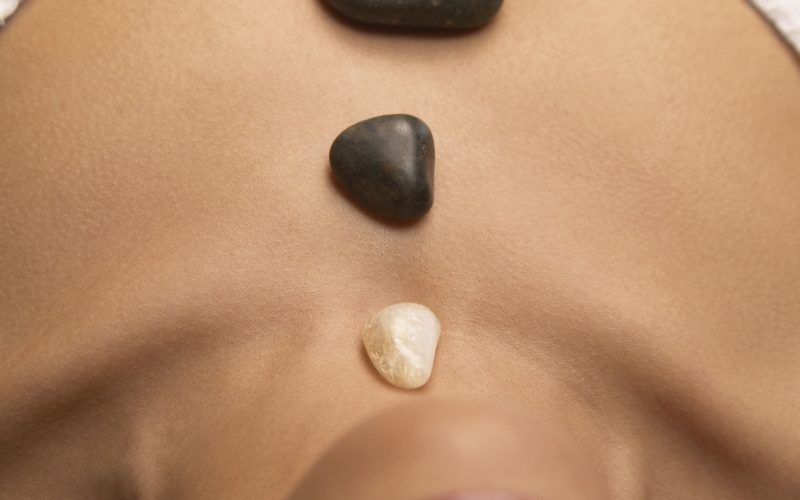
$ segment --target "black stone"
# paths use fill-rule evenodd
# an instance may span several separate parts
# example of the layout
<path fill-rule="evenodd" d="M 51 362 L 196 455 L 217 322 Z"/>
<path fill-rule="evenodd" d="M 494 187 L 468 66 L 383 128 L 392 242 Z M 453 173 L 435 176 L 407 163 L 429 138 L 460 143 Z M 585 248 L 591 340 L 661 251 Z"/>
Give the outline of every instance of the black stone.
<path fill-rule="evenodd" d="M 420 218 L 431 208 L 433 201 L 433 185 L 435 152 L 432 134 L 428 126 L 417 117 L 401 114 L 375 117 L 355 124 L 343 131 L 334 141 L 330 150 L 330 163 L 335 177 L 347 192 L 359 203 L 374 214 L 394 220 L 407 221 Z"/>
<path fill-rule="evenodd" d="M 488 23 L 500 8 L 503 0 L 326 0 L 334 9 L 346 17 L 356 21 L 377 25 L 423 28 L 463 29 L 475 28 Z"/>

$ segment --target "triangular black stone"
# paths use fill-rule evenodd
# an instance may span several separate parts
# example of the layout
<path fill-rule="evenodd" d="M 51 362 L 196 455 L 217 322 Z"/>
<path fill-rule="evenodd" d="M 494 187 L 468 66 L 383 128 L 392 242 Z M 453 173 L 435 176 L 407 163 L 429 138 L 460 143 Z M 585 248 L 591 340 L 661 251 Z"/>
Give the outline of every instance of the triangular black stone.
<path fill-rule="evenodd" d="M 375 117 L 358 123 L 343 131 L 333 142 L 330 152 L 330 162 L 334 175 L 346 191 L 359 203 L 374 214 L 394 220 L 405 221 L 421 218 L 431 207 L 433 202 L 434 146 L 432 134 L 428 126 L 418 118 L 408 115 L 399 114 Z"/>

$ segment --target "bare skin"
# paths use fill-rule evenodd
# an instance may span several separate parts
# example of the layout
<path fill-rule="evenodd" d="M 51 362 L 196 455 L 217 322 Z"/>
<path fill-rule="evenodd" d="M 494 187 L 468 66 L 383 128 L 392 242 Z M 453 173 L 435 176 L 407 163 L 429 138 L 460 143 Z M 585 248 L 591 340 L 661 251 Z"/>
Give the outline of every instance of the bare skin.
<path fill-rule="evenodd" d="M 354 28 L 311 0 L 82 3 L 29 1 L 0 35 L 0 498 L 10 498 L 330 498 L 422 498 L 460 490 L 495 488 L 556 498 L 797 498 L 800 494 L 800 172 L 800 74 L 796 60 L 765 23 L 743 2 L 509 0 L 489 28 L 463 36 L 401 35 Z M 367 216 L 342 196 L 328 175 L 327 147 L 341 129 L 366 117 L 396 112 L 415 113 L 431 125 L 437 145 L 436 198 L 433 210 L 418 225 L 392 226 Z M 396 391 L 376 377 L 358 344 L 363 321 L 387 304 L 418 301 L 437 311 L 444 329 L 432 381 L 420 392 Z M 352 471 L 376 464 L 388 464 L 353 484 Z M 421 445 L 400 451 L 399 431 Z M 476 446 L 471 455 L 456 445 L 465 441 Z"/>

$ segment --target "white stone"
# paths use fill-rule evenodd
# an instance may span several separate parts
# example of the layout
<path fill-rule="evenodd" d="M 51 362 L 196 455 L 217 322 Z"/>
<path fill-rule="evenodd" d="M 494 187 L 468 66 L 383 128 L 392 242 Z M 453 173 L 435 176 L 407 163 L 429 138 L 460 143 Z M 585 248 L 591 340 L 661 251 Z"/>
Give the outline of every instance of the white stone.
<path fill-rule="evenodd" d="M 13 14 L 17 8 L 19 4 L 19 0 L 0 0 L 0 26 L 2 26 L 6 18 L 7 18 Z"/>
<path fill-rule="evenodd" d="M 398 303 L 383 309 L 376 314 L 367 322 L 362 335 L 363 342 L 370 359 L 377 370 L 387 381 L 398 387 L 408 389 L 416 389 L 426 384 L 431 375 L 436 349 L 440 337 L 441 325 L 435 314 L 425 306 L 413 303 Z"/>

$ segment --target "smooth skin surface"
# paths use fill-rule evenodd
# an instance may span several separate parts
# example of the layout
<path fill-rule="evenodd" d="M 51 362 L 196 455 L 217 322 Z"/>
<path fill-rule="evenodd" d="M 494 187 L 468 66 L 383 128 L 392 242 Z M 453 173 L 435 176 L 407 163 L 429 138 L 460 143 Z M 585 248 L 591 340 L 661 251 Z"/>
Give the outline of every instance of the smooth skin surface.
<path fill-rule="evenodd" d="M 403 461 L 397 476 L 379 474 L 349 487 L 350 500 L 387 490 L 387 499 L 496 488 L 520 493 L 561 492 L 563 498 L 639 498 L 792 499 L 800 497 L 800 187 L 800 73 L 795 57 L 745 2 L 508 0 L 487 29 L 461 36 L 390 34 L 344 24 L 317 1 L 87 2 L 29 0 L 0 37 L 0 498 L 96 498 L 211 499 L 314 498 L 330 478 L 327 456 Z M 436 203 L 421 223 L 396 228 L 370 218 L 341 196 L 329 174 L 328 147 L 344 126 L 387 112 L 421 115 L 436 134 Z M 417 393 L 393 389 L 376 376 L 360 345 L 359 330 L 374 311 L 403 300 L 429 305 L 443 324 L 432 381 Z M 474 457 L 508 464 L 507 475 L 477 476 Z M 402 451 L 369 443 L 392 443 L 395 431 L 431 445 Z M 411 465 L 430 456 L 446 456 L 433 471 Z"/>

